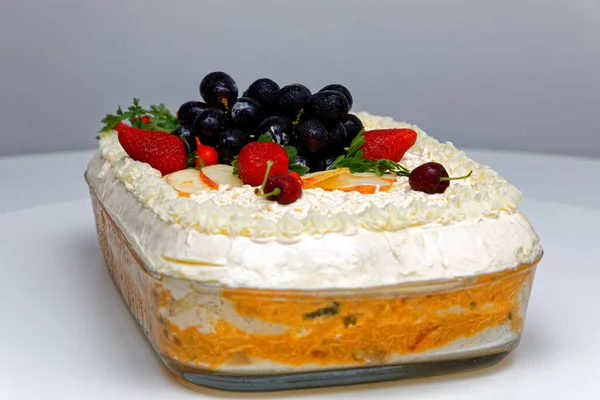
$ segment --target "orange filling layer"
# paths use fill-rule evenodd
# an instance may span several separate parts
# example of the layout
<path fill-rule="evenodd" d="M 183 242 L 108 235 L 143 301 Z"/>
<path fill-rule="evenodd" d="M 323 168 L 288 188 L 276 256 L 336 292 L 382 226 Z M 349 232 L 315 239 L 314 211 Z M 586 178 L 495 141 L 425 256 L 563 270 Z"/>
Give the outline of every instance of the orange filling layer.
<path fill-rule="evenodd" d="M 273 324 L 283 329 L 276 333 L 249 333 L 227 320 L 219 319 L 213 325 L 209 333 L 203 333 L 194 326 L 183 328 L 163 317 L 159 318 L 161 325 L 154 340 L 163 354 L 182 363 L 205 365 L 213 369 L 223 365 L 246 365 L 256 358 L 293 366 L 313 364 L 324 365 L 337 365 L 385 363 L 392 355 L 418 353 L 440 348 L 460 338 L 469 338 L 485 330 L 509 323 L 513 332 L 520 333 L 523 321 L 519 305 L 520 301 L 527 300 L 534 271 L 533 265 L 523 265 L 518 269 L 482 276 L 463 289 L 437 294 L 382 299 L 373 294 L 359 298 L 337 298 L 287 297 L 280 292 L 276 295 L 257 290 L 224 289 L 221 294 L 239 315 L 247 320 Z M 175 301 L 167 290 L 159 290 L 159 308 L 171 310 Z"/>

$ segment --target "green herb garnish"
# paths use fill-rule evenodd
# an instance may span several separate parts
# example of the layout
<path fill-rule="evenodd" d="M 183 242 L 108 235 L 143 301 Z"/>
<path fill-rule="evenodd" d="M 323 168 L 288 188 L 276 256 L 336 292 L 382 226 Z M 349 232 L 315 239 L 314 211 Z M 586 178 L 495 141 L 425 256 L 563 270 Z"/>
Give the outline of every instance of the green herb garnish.
<path fill-rule="evenodd" d="M 147 130 L 151 130 L 172 133 L 179 125 L 177 119 L 164 104 L 155 105 L 151 105 L 148 110 L 140 106 L 139 99 L 134 98 L 132 106 L 128 107 L 124 112 L 119 105 L 115 114 L 108 114 L 101 120 L 103 126 L 100 133 L 112 130 L 122 121 L 128 121 L 132 127 Z M 145 117 L 149 117 L 147 122 Z"/>
<path fill-rule="evenodd" d="M 231 165 L 232 165 L 233 168 L 232 173 L 235 176 L 239 176 L 238 165 L 238 156 L 234 156 L 234 158 Z"/>

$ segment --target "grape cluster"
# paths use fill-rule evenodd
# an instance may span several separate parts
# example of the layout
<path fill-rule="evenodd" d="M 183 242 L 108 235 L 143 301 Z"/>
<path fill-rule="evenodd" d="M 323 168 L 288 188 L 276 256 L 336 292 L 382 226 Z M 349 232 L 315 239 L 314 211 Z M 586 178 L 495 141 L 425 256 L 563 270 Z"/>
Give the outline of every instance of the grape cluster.
<path fill-rule="evenodd" d="M 281 87 L 271 79 L 263 78 L 255 80 L 239 98 L 237 83 L 225 72 L 212 72 L 204 77 L 200 84 L 200 93 L 203 101 L 189 101 L 181 105 L 178 111 L 178 119 L 180 126 L 175 133 L 181 136 L 189 145 L 190 150 L 194 152 L 196 136 L 205 145 L 213 146 L 218 151 L 220 163 L 230 164 L 244 146 L 267 132 L 271 137 L 272 141 L 283 146 L 294 146 L 297 150 L 298 158 L 289 162 L 304 165 L 314 172 L 327 169 L 363 128 L 362 122 L 354 115 L 349 113 L 353 103 L 352 95 L 345 86 L 334 84 L 326 86 L 314 94 L 305 86 L 300 84 L 293 84 Z"/>

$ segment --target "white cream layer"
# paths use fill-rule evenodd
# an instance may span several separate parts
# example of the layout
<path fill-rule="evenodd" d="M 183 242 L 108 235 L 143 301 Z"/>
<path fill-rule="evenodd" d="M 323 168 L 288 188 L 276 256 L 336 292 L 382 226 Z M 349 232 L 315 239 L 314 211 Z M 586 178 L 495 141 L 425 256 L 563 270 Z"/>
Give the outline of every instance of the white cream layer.
<path fill-rule="evenodd" d="M 524 216 L 515 210 L 521 194 L 489 168 L 475 163 L 448 143 L 442 145 L 414 126 L 419 134 L 418 142 L 401 162 L 410 169 L 426 160 L 442 162 L 452 176 L 474 170 L 469 180 L 453 182 L 445 194 L 432 196 L 410 190 L 404 178 L 400 178 L 391 193 L 371 195 L 339 192 L 305 191 L 303 200 L 292 206 L 283 206 L 247 194 L 253 190 L 248 187 L 227 191 L 212 192 L 189 199 L 181 197 L 160 177 L 160 173 L 146 164 L 134 161 L 127 157 L 114 134 L 108 134 L 101 140 L 99 153 L 92 160 L 87 173 L 88 181 L 100 199 L 134 244 L 151 269 L 172 276 L 239 287 L 288 288 L 351 288 L 395 284 L 403 282 L 465 276 L 497 271 L 537 260 L 542 251 L 537 235 Z M 359 112 L 367 129 L 409 125 Z"/>

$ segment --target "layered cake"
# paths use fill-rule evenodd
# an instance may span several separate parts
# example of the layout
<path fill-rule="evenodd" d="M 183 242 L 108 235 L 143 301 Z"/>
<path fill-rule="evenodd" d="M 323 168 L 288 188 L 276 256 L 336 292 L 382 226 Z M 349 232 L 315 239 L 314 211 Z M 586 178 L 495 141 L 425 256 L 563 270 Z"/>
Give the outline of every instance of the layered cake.
<path fill-rule="evenodd" d="M 472 160 L 450 142 L 440 143 L 416 126 L 363 112 L 351 112 L 353 97 L 344 85 L 329 85 L 314 93 L 300 83 L 281 87 L 268 78 L 258 79 L 240 97 L 236 83 L 223 71 L 206 75 L 199 88 L 203 101 L 187 101 L 174 116 L 164 105 L 143 108 L 136 99 L 131 107 L 106 116 L 99 138 L 99 148 L 86 173 L 92 196 L 100 244 L 118 287 L 160 357 L 173 372 L 188 383 L 234 390 L 268 390 L 364 382 L 443 373 L 496 362 L 516 346 L 520 338 L 535 268 L 543 253 L 537 234 L 517 207 L 522 194 L 491 169 Z"/>

